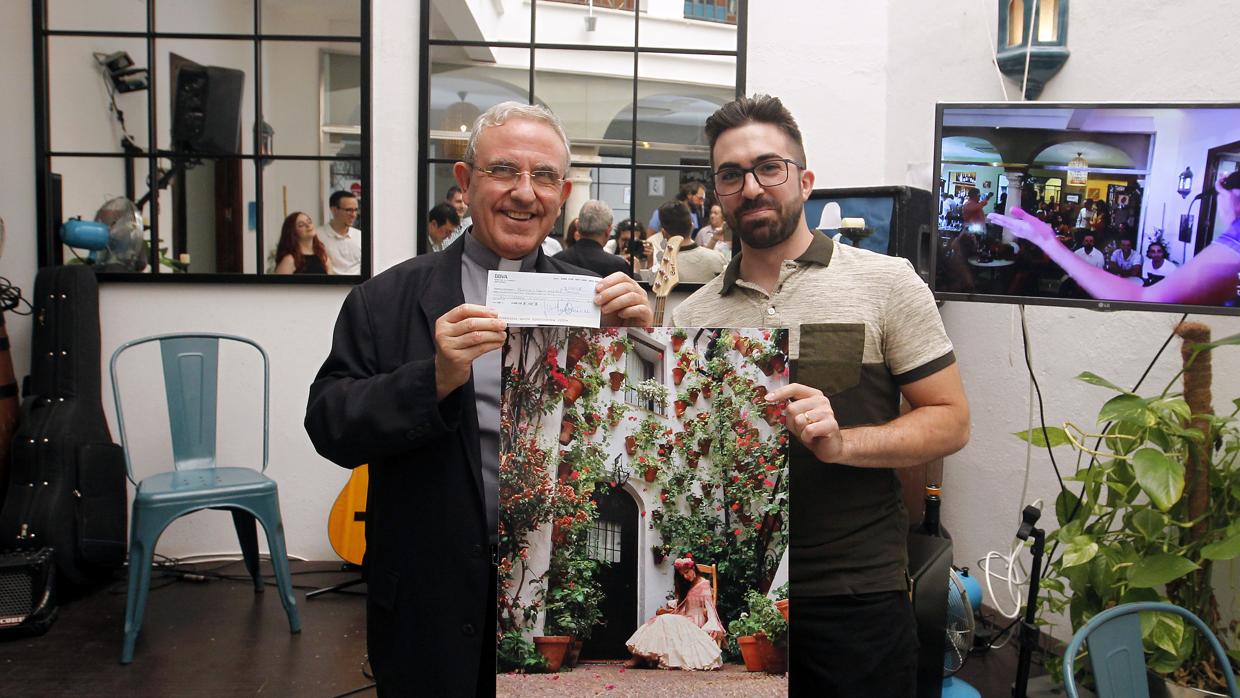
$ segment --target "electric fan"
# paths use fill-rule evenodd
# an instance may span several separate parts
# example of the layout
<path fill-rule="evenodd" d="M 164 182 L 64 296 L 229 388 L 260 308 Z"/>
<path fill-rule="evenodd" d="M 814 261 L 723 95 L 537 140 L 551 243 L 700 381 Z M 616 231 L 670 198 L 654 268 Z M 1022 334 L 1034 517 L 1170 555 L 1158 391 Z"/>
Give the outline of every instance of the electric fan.
<path fill-rule="evenodd" d="M 123 197 L 116 197 L 104 203 L 97 212 L 94 221 L 86 221 L 76 218 L 65 221 L 61 229 L 62 240 L 67 246 L 90 250 L 89 262 L 101 270 L 139 272 L 145 270 L 146 262 L 142 253 L 145 237 L 142 219 L 135 204 Z"/>
<path fill-rule="evenodd" d="M 965 581 L 957 570 L 952 568 L 949 575 L 947 615 L 945 626 L 946 635 L 944 665 L 944 680 L 941 694 L 943 698 L 980 698 L 980 693 L 970 685 L 952 676 L 962 667 L 972 648 L 975 625 L 974 610 Z"/>

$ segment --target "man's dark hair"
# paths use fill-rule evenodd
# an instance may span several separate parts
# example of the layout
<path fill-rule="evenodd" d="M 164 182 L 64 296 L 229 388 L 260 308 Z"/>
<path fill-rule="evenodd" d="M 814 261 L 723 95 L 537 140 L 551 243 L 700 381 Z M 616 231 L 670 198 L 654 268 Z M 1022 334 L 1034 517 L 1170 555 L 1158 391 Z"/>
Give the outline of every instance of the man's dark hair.
<path fill-rule="evenodd" d="M 669 238 L 676 235 L 687 236 L 691 234 L 692 223 L 689 208 L 684 202 L 675 200 L 664 203 L 658 210 L 660 224 Z"/>
<path fill-rule="evenodd" d="M 447 203 L 439 203 L 429 211 L 428 216 L 429 221 L 441 226 L 447 223 L 457 227 L 460 223 L 460 219 L 454 207 Z"/>
<path fill-rule="evenodd" d="M 696 194 L 700 190 L 704 189 L 705 185 L 700 181 L 690 181 L 681 185 L 679 191 L 676 196 L 676 200 L 686 202 L 689 196 Z"/>
<path fill-rule="evenodd" d="M 444 197 L 444 202 L 450 202 L 455 195 L 462 192 L 461 188 L 456 185 L 452 185 L 447 191 Z"/>
<path fill-rule="evenodd" d="M 333 208 L 338 208 L 340 204 L 340 200 L 343 198 L 352 198 L 356 199 L 358 197 L 349 191 L 339 190 L 332 193 L 329 198 L 329 206 Z"/>
<path fill-rule="evenodd" d="M 793 143 L 796 151 L 794 155 L 804 164 L 805 154 L 801 132 L 794 118 L 778 97 L 762 94 L 749 97 L 741 97 L 725 104 L 717 110 L 706 120 L 705 131 L 710 149 L 713 165 L 713 149 L 717 140 L 724 132 L 752 122 L 772 124 L 785 133 Z"/>

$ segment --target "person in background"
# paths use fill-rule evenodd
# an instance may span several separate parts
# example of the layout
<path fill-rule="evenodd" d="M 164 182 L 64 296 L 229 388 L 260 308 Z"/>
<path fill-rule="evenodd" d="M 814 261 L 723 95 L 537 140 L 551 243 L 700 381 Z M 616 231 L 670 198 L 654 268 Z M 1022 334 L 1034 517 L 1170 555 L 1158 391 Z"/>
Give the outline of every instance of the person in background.
<path fill-rule="evenodd" d="M 576 220 L 578 240 L 574 245 L 558 254 L 554 258 L 582 268 L 588 269 L 604 277 L 619 271 L 633 277 L 632 267 L 621 258 L 604 250 L 603 246 L 609 236 L 612 226 L 613 214 L 607 203 L 596 200 L 591 200 L 584 203 Z"/>
<path fill-rule="evenodd" d="M 359 204 L 357 197 L 346 191 L 336 191 L 329 198 L 331 217 L 327 225 L 319 227 L 315 233 L 325 248 L 331 263 L 331 273 L 339 275 L 356 275 L 361 273 L 361 264 L 362 254 L 360 238 L 362 233 L 352 225 L 358 216 Z"/>
<path fill-rule="evenodd" d="M 1114 250 L 1109 257 L 1108 270 L 1123 278 L 1141 276 L 1143 257 L 1134 250 L 1132 239 L 1124 238 L 1119 241 L 1119 249 Z"/>
<path fill-rule="evenodd" d="M 624 666 L 631 668 L 650 666 L 662 669 L 678 669 L 700 671 L 721 669 L 722 663 L 719 642 L 727 635 L 713 601 L 711 581 L 697 573 L 696 565 L 691 557 L 675 559 L 675 603 L 657 610 L 656 615 L 636 630 L 625 643 L 633 657 Z"/>
<path fill-rule="evenodd" d="M 579 217 L 573 219 L 568 225 L 563 241 L 563 246 L 565 251 L 571 248 L 579 239 L 580 224 Z"/>
<path fill-rule="evenodd" d="M 703 283 L 712 279 L 722 272 L 727 263 L 722 254 L 715 250 L 707 249 L 694 243 L 691 235 L 689 210 L 686 205 L 679 201 L 670 201 L 661 206 L 658 213 L 662 224 L 661 232 L 665 240 L 678 236 L 683 238 L 676 257 L 679 282 Z"/>
<path fill-rule="evenodd" d="M 962 209 L 961 215 L 964 226 L 972 232 L 980 233 L 983 230 L 975 230 L 970 226 L 984 226 L 985 220 L 985 204 L 980 200 L 978 190 L 974 188 L 969 189 L 966 197 L 966 201 Z"/>
<path fill-rule="evenodd" d="M 1102 251 L 1095 247 L 1096 242 L 1095 238 L 1092 234 L 1088 234 L 1083 237 L 1081 247 L 1074 251 L 1076 255 L 1084 259 L 1089 263 L 1099 269 L 1105 269 L 1106 261 Z"/>
<path fill-rule="evenodd" d="M 625 260 L 635 277 L 640 270 L 649 267 L 649 260 L 644 255 L 644 242 L 645 226 L 635 219 L 629 218 L 615 226 L 613 235 L 604 247 L 605 251 L 619 256 Z"/>
<path fill-rule="evenodd" d="M 675 198 L 676 201 L 684 202 L 691 212 L 691 227 L 694 232 L 699 228 L 699 217 L 697 212 L 702 209 L 705 199 L 705 184 L 696 181 L 683 183 Z M 654 238 L 662 226 L 659 217 L 659 212 L 657 208 L 653 213 L 647 227 L 647 239 Z"/>
<path fill-rule="evenodd" d="M 457 209 L 447 203 L 440 202 L 428 212 L 427 233 L 429 252 L 441 252 L 449 243 L 450 236 L 459 229 L 460 221 Z"/>
<path fill-rule="evenodd" d="M 716 250 L 728 260 L 731 256 L 732 251 L 731 238 L 731 232 L 723 218 L 722 207 L 717 204 L 711 206 L 710 213 L 708 219 L 708 224 L 699 230 L 695 238 L 696 243 L 706 249 Z"/>
<path fill-rule="evenodd" d="M 275 274 L 330 274 L 332 267 L 325 248 L 317 236 L 313 221 L 308 214 L 298 211 L 288 215 L 282 225 L 280 238 L 277 245 L 276 254 L 277 263 L 275 269 Z"/>
<path fill-rule="evenodd" d="M 1149 243 L 1146 253 L 1146 258 L 1142 266 L 1141 275 L 1145 286 L 1150 286 L 1160 281 L 1178 269 L 1178 265 L 1168 260 L 1166 248 L 1162 242 L 1156 240 Z"/>

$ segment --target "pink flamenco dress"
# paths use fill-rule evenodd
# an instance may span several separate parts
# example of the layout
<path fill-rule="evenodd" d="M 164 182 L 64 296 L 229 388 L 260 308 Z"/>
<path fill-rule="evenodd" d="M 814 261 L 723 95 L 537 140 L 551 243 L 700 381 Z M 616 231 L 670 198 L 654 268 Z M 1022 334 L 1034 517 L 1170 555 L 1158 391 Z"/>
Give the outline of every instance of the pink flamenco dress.
<path fill-rule="evenodd" d="M 701 670 L 714 670 L 722 667 L 721 650 L 711 632 L 722 638 L 724 630 L 711 597 L 711 587 L 708 580 L 699 578 L 684 599 L 673 611 L 657 615 L 640 627 L 626 642 L 626 646 L 633 655 L 644 659 L 662 669 Z"/>

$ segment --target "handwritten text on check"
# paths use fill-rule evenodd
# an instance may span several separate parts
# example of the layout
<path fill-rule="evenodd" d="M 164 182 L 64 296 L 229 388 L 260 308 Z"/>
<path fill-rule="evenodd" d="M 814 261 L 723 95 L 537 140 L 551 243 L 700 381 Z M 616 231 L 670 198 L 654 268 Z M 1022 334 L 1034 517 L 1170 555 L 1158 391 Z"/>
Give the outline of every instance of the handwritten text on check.
<path fill-rule="evenodd" d="M 486 305 L 498 311 L 500 319 L 514 325 L 542 325 L 600 327 L 600 308 L 594 303 L 595 289 L 600 279 L 591 276 L 503 271 L 491 270 L 489 274 Z"/>

